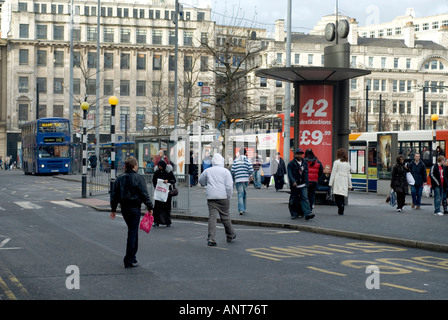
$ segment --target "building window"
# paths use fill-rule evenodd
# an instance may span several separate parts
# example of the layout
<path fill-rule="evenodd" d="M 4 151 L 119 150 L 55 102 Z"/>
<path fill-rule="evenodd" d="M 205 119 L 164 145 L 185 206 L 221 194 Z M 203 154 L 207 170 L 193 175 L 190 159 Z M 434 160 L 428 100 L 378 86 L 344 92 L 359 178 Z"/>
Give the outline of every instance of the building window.
<path fill-rule="evenodd" d="M 175 31 L 169 31 L 169 45 L 175 45 Z"/>
<path fill-rule="evenodd" d="M 143 131 L 146 121 L 145 119 L 146 109 L 145 107 L 137 107 L 136 114 L 136 131 Z"/>
<path fill-rule="evenodd" d="M 19 2 L 18 4 L 18 8 L 19 12 L 26 12 L 27 10 L 27 3 L 25 2 Z"/>
<path fill-rule="evenodd" d="M 429 23 L 423 23 L 423 29 L 424 31 L 429 30 Z"/>
<path fill-rule="evenodd" d="M 126 53 L 122 53 L 121 55 L 120 62 L 120 69 L 130 69 L 130 54 Z"/>
<path fill-rule="evenodd" d="M 169 71 L 174 71 L 175 69 L 175 57 L 174 55 L 170 55 L 169 58 Z"/>
<path fill-rule="evenodd" d="M 263 96 L 261 96 L 260 99 L 260 111 L 267 111 L 267 97 Z"/>
<path fill-rule="evenodd" d="M 104 69 L 113 69 L 114 61 L 113 63 L 114 58 L 114 54 L 110 52 L 105 52 L 104 55 Z"/>
<path fill-rule="evenodd" d="M 62 117 L 64 116 L 63 111 L 63 105 L 53 105 L 53 117 Z"/>
<path fill-rule="evenodd" d="M 158 81 L 153 81 L 152 84 L 152 95 L 153 97 L 157 97 L 160 96 L 160 82 Z"/>
<path fill-rule="evenodd" d="M 263 77 L 260 77 L 260 87 L 267 87 L 267 79 Z"/>
<path fill-rule="evenodd" d="M 74 78 L 73 81 L 73 94 L 79 95 L 80 93 L 80 79 L 78 78 Z"/>
<path fill-rule="evenodd" d="M 62 94 L 63 92 L 63 78 L 54 78 L 53 83 L 53 93 L 56 94 Z"/>
<path fill-rule="evenodd" d="M 201 60 L 200 71 L 204 72 L 208 71 L 208 56 L 201 56 Z"/>
<path fill-rule="evenodd" d="M 374 61 L 374 57 L 369 57 L 368 60 L 368 64 L 370 68 L 373 68 Z"/>
<path fill-rule="evenodd" d="M 439 22 L 438 21 L 434 21 L 432 24 L 432 29 L 438 29 L 439 27 Z"/>
<path fill-rule="evenodd" d="M 154 54 L 153 57 L 153 70 L 161 70 L 162 62 L 162 56 L 159 54 Z"/>
<path fill-rule="evenodd" d="M 278 80 L 276 80 L 276 87 L 282 87 L 282 81 Z"/>
<path fill-rule="evenodd" d="M 62 50 L 55 50 L 54 53 L 54 66 L 57 67 L 63 67 L 64 65 L 64 51 Z"/>
<path fill-rule="evenodd" d="M 97 27 L 87 27 L 87 41 L 91 42 L 96 41 L 97 41 Z"/>
<path fill-rule="evenodd" d="M 382 57 L 381 60 L 381 68 L 384 68 L 382 69 L 386 68 L 386 64 L 387 58 L 386 57 Z"/>
<path fill-rule="evenodd" d="M 136 95 L 139 96 L 146 96 L 146 81 L 142 80 L 137 80 L 136 83 Z"/>
<path fill-rule="evenodd" d="M 87 79 L 86 82 L 86 94 L 89 95 L 96 95 L 96 79 Z"/>
<path fill-rule="evenodd" d="M 312 65 L 313 63 L 313 54 L 308 54 L 308 65 Z"/>
<path fill-rule="evenodd" d="M 104 42 L 114 42 L 114 29 L 112 28 L 104 28 L 104 34 L 103 32 Z"/>
<path fill-rule="evenodd" d="M 47 64 L 47 51 L 45 50 L 37 50 L 37 66 L 46 66 Z"/>
<path fill-rule="evenodd" d="M 53 31 L 53 36 L 54 40 L 64 40 L 64 26 L 54 26 Z"/>
<path fill-rule="evenodd" d="M 25 123 L 28 122 L 28 104 L 19 104 L 19 124 Z"/>
<path fill-rule="evenodd" d="M 129 130 L 130 128 L 130 112 L 129 107 L 121 107 L 120 110 L 120 122 L 119 120 L 120 130 L 122 131 Z"/>
<path fill-rule="evenodd" d="M 394 58 L 394 68 L 398 68 L 399 66 L 399 58 Z"/>
<path fill-rule="evenodd" d="M 29 78 L 27 77 L 19 77 L 18 90 L 19 93 L 28 93 L 29 89 Z"/>
<path fill-rule="evenodd" d="M 120 80 L 120 95 L 123 96 L 129 96 L 130 94 L 130 81 L 128 80 Z"/>
<path fill-rule="evenodd" d="M 47 110 L 46 105 L 39 105 L 38 110 L 38 114 L 39 118 L 43 118 L 47 117 Z"/>
<path fill-rule="evenodd" d="M 131 32 L 130 29 L 121 29 L 121 35 L 120 39 L 121 43 L 130 43 L 130 36 Z"/>
<path fill-rule="evenodd" d="M 140 53 L 138 54 L 137 55 L 137 70 L 146 70 L 146 54 Z"/>
<path fill-rule="evenodd" d="M 152 35 L 152 44 L 157 45 L 161 45 L 162 43 L 162 31 L 160 30 L 153 30 Z"/>
<path fill-rule="evenodd" d="M 29 25 L 27 24 L 20 24 L 19 27 L 19 37 L 23 39 L 24 38 L 29 38 Z"/>
<path fill-rule="evenodd" d="M 300 64 L 300 54 L 295 54 L 294 58 L 294 62 L 296 65 Z M 353 57 L 352 58 L 353 60 Z"/>
<path fill-rule="evenodd" d="M 29 50 L 27 49 L 19 49 L 19 65 L 28 65 L 29 57 Z"/>
<path fill-rule="evenodd" d="M 283 109 L 283 98 L 281 97 L 276 97 L 275 100 L 275 104 L 276 110 L 277 112 L 281 112 Z"/>
<path fill-rule="evenodd" d="M 114 93 L 114 80 L 106 79 L 105 81 L 104 79 L 103 90 L 104 91 L 103 94 L 106 95 L 113 95 Z"/>
<path fill-rule="evenodd" d="M 136 43 L 141 44 L 145 44 L 146 42 L 146 30 L 138 29 L 137 28 L 136 35 Z"/>
<path fill-rule="evenodd" d="M 87 63 L 87 67 L 90 68 L 96 68 L 97 66 L 97 52 L 88 52 Z"/>
<path fill-rule="evenodd" d="M 80 52 L 78 51 L 74 51 L 73 54 L 73 67 L 80 67 L 81 60 L 80 56 Z"/>
<path fill-rule="evenodd" d="M 184 35 L 184 45 L 187 46 L 191 46 L 193 45 L 192 41 L 193 43 L 193 33 L 191 32 L 186 32 L 185 30 Z"/>
<path fill-rule="evenodd" d="M 184 71 L 191 72 L 192 70 L 192 56 L 184 56 Z"/>
<path fill-rule="evenodd" d="M 36 28 L 36 39 L 44 40 L 47 39 L 47 26 L 45 25 L 37 25 Z"/>

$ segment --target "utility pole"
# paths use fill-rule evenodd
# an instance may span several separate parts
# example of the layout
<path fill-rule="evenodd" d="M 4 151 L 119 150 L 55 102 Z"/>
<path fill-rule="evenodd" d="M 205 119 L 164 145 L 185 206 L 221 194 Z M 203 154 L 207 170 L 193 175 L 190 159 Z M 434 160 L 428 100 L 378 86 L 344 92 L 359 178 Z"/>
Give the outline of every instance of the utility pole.
<path fill-rule="evenodd" d="M 100 61 L 100 13 L 101 11 L 100 0 L 98 0 L 97 9 L 97 54 L 96 73 L 97 71 L 96 78 L 96 92 L 95 115 L 95 119 L 94 123 L 95 127 L 95 141 L 96 139 L 95 148 L 95 154 L 99 160 L 99 138 L 100 130 L 99 126 L 100 122 L 99 120 L 100 114 L 100 99 L 99 95 L 100 77 L 100 65 L 99 67 Z"/>
<path fill-rule="evenodd" d="M 284 133 L 283 158 L 286 164 L 288 164 L 290 159 L 290 131 L 291 123 L 290 119 L 291 111 L 291 83 L 286 81 L 285 86 L 285 95 L 284 118 Z M 286 67 L 291 67 L 291 24 L 292 0 L 288 0 L 287 13 L 287 31 L 286 54 Z M 299 117 L 298 113 L 295 117 L 297 121 Z"/>

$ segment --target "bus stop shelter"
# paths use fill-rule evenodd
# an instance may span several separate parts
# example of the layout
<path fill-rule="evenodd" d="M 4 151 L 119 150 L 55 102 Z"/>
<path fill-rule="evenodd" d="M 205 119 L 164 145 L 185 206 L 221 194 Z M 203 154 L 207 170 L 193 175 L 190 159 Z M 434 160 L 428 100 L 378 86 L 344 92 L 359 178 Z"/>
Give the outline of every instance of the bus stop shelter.
<path fill-rule="evenodd" d="M 350 132 L 349 80 L 370 74 L 369 70 L 351 68 L 327 67 L 313 67 L 286 67 L 263 69 L 257 71 L 255 76 L 292 83 L 294 90 L 294 150 L 299 147 L 305 150 L 311 148 L 325 166 L 329 163 L 331 167 L 337 149 L 342 148 L 348 149 L 349 136 Z"/>

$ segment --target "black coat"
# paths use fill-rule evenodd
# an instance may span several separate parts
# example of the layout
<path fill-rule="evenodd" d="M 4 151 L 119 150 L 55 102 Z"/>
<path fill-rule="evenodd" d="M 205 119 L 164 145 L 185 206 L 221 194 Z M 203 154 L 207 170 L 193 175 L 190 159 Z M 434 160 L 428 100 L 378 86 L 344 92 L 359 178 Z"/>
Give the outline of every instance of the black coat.
<path fill-rule="evenodd" d="M 406 193 L 408 190 L 408 184 L 406 176 L 406 174 L 408 170 L 405 166 L 399 163 L 396 163 L 393 168 L 392 173 L 391 188 L 396 192 Z"/>
<path fill-rule="evenodd" d="M 132 170 L 128 171 L 128 169 L 124 174 L 120 175 L 115 181 L 111 197 L 111 211 L 115 212 L 119 202 L 122 207 L 133 208 L 139 208 L 143 202 L 149 211 L 153 209 L 153 205 L 150 199 L 146 184 L 144 178 Z"/>

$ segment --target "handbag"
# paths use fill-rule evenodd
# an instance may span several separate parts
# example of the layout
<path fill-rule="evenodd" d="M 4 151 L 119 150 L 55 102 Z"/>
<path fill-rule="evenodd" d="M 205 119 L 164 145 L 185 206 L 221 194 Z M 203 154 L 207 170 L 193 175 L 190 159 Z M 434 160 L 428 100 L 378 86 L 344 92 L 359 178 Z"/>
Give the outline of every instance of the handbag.
<path fill-rule="evenodd" d="M 414 185 L 415 183 L 415 181 L 411 173 L 409 172 L 406 173 L 406 178 L 409 185 Z"/>
<path fill-rule="evenodd" d="M 150 230 L 154 221 L 154 218 L 152 214 L 148 214 L 150 213 L 147 211 L 144 216 L 140 223 L 140 229 L 141 229 L 147 233 L 149 233 Z"/>
<path fill-rule="evenodd" d="M 429 185 L 425 185 L 423 186 L 422 195 L 425 197 L 429 197 L 430 195 L 430 187 Z"/>
<path fill-rule="evenodd" d="M 177 196 L 178 194 L 178 190 L 175 186 L 175 183 L 174 185 L 173 183 L 172 188 L 170 188 L 169 193 L 170 196 Z"/>
<path fill-rule="evenodd" d="M 154 200 L 157 200 L 162 202 L 166 202 L 168 197 L 169 191 L 169 184 L 162 182 L 165 180 L 159 179 L 158 178 L 157 183 L 154 192 Z"/>
<path fill-rule="evenodd" d="M 390 197 L 389 204 L 394 207 L 396 205 L 397 201 L 396 194 L 394 190 L 392 189 L 390 193 Z"/>

